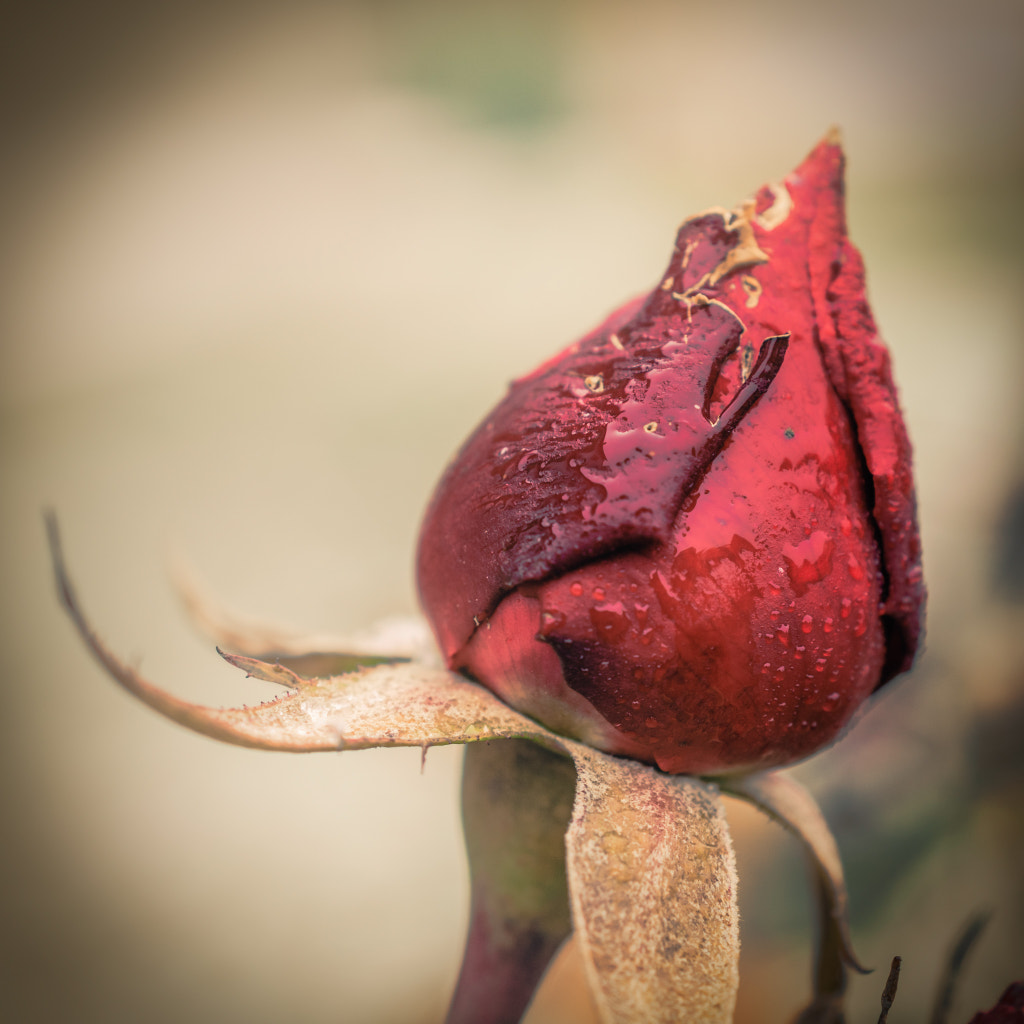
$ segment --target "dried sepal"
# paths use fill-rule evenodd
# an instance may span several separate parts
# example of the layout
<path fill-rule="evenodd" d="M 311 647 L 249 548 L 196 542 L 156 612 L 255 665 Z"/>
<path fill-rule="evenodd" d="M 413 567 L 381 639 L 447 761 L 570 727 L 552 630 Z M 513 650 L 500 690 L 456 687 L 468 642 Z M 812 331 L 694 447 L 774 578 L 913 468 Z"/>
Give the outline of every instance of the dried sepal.
<path fill-rule="evenodd" d="M 667 775 L 637 762 L 611 756 L 554 734 L 502 703 L 490 692 L 455 673 L 414 663 L 384 664 L 325 679 L 305 677 L 289 665 L 236 654 L 222 656 L 254 677 L 287 687 L 288 693 L 255 707 L 213 708 L 178 699 L 144 678 L 108 650 L 82 612 L 63 562 L 56 523 L 51 516 L 47 523 L 56 580 L 62 601 L 78 632 L 103 667 L 124 688 L 159 713 L 195 731 L 233 744 L 283 751 L 344 750 L 383 746 L 427 746 L 493 740 L 528 740 L 572 760 L 577 774 L 571 824 L 565 837 L 565 874 L 543 879 L 561 854 L 571 767 L 544 752 L 522 754 L 531 745 L 500 743 L 473 753 L 471 764 L 483 765 L 489 757 L 519 756 L 519 771 L 549 773 L 543 778 L 515 783 L 542 793 L 552 812 L 547 825 L 522 805 L 509 813 L 533 834 L 518 852 L 482 845 L 470 857 L 502 872 L 522 854 L 536 877 L 524 890 L 507 876 L 490 895 L 489 918 L 508 910 L 555 947 L 566 918 L 559 904 L 567 877 L 571 915 L 597 1007 L 605 1024 L 648 1024 L 680 1020 L 726 1023 L 731 1017 L 738 981 L 738 921 L 735 868 L 727 826 L 715 787 L 692 778 Z M 528 999 L 545 960 L 544 953 L 511 976 L 519 1002 Z M 470 835 L 483 835 L 487 790 L 473 792 L 479 780 L 470 782 Z M 503 1017 L 453 1016 L 452 1020 L 514 1020 L 517 1007 L 510 1004 Z"/>
<path fill-rule="evenodd" d="M 846 887 L 837 843 L 811 793 L 790 777 L 776 772 L 722 779 L 722 790 L 755 805 L 794 834 L 801 844 L 814 870 L 816 899 L 819 922 L 815 963 L 813 999 L 796 1018 L 797 1024 L 842 1024 L 848 966 L 863 974 L 870 970 L 860 964 L 853 950 L 849 929 Z"/>
<path fill-rule="evenodd" d="M 225 608 L 211 596 L 193 568 L 179 557 L 171 564 L 171 580 L 181 603 L 193 625 L 220 648 L 266 661 L 273 660 L 286 664 L 301 675 L 314 676 L 340 675 L 360 666 L 407 660 L 432 661 L 435 647 L 427 623 L 419 617 L 390 617 L 374 623 L 362 631 L 344 636 L 323 633 L 311 634 L 258 620 Z"/>
<path fill-rule="evenodd" d="M 594 997 L 604 1024 L 656 1024 L 682 1021 L 723 1022 L 731 1021 L 738 983 L 739 940 L 735 865 L 729 834 L 716 787 L 692 778 L 666 775 L 654 769 L 574 744 L 573 753 L 579 778 L 572 824 L 567 835 L 568 873 L 574 925 Z"/>
<path fill-rule="evenodd" d="M 412 663 L 384 664 L 329 678 L 308 678 L 279 663 L 221 652 L 225 658 L 250 676 L 286 686 L 291 692 L 253 707 L 216 708 L 181 700 L 143 677 L 110 651 L 84 616 L 65 567 L 56 520 L 50 516 L 47 525 L 56 582 L 63 603 L 84 642 L 107 672 L 125 689 L 162 715 L 199 733 L 237 745 L 275 750 L 301 752 L 392 746 L 431 746 L 493 738 L 529 737 L 562 749 L 563 741 L 505 705 L 485 689 L 452 672 Z"/>

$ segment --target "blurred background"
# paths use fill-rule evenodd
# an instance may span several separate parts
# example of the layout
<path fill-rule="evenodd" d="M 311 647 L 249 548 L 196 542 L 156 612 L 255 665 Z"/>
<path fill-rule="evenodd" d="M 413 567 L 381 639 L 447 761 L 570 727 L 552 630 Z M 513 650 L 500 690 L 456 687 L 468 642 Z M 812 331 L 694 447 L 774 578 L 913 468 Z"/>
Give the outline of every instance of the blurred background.
<path fill-rule="evenodd" d="M 851 235 L 865 254 L 874 309 L 890 345 L 915 450 L 930 602 L 927 652 L 837 746 L 798 769 L 833 823 L 848 867 L 856 948 L 880 972 L 851 982 L 850 1021 L 873 1021 L 890 957 L 904 957 L 893 1023 L 925 1020 L 948 948 L 972 911 L 994 912 L 967 964 L 951 1020 L 964 1021 L 1024 972 L 1024 297 L 1024 10 L 1018 0 L 601 2 L 132 3 L 7 4 L 0 49 L 0 615 L 6 682 L 0 726 L 0 1013 L 7 1021 L 440 1022 L 461 954 L 468 897 L 458 815 L 459 750 L 396 751 L 298 757 L 228 748 L 165 723 L 117 690 L 91 661 L 58 608 L 43 541 L 41 508 L 59 511 L 71 568 L 87 611 L 114 649 L 178 694 L 212 703 L 252 702 L 268 692 L 225 664 L 189 628 L 166 579 L 167 555 L 184 553 L 228 607 L 314 630 L 346 631 L 416 607 L 410 569 L 420 513 L 447 459 L 507 384 L 659 277 L 681 219 L 710 205 L 730 205 L 795 165 L 833 123 L 845 133 Z M 759 814 L 730 803 L 740 867 L 744 949 L 738 1022 L 785 1022 L 807 994 L 812 918 L 797 846 Z M 530 1023 L 594 1021 L 571 948 L 559 959 Z"/>

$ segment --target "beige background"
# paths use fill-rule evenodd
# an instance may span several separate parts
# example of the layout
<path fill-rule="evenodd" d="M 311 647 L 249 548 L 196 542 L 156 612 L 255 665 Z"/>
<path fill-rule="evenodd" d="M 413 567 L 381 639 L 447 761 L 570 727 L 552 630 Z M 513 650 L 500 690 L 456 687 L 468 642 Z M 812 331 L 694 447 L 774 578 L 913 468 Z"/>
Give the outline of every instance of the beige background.
<path fill-rule="evenodd" d="M 930 604 L 928 653 L 841 745 L 799 770 L 828 806 L 850 866 L 857 943 L 863 959 L 880 967 L 904 955 L 897 1021 L 922 1020 L 947 948 L 969 912 L 986 905 L 997 913 L 967 969 L 954 1020 L 966 1019 L 1022 972 L 1020 745 L 1024 667 L 1024 605 L 992 594 L 993 565 L 1021 538 L 997 527 L 1012 489 L 1024 478 L 1021 197 L 1024 156 L 1024 16 L 1017 0 L 826 3 L 422 4 L 355 4 L 81 5 L 14 10 L 2 41 L 0 208 L 0 612 L 6 681 L 2 719 L 3 883 L 0 898 L 0 1015 L 16 1021 L 334 1021 L 411 1024 L 440 1021 L 459 959 L 467 902 L 457 805 L 459 751 L 433 750 L 421 775 L 418 750 L 303 757 L 228 749 L 163 722 L 114 689 L 88 658 L 59 611 L 47 567 L 39 510 L 55 506 L 84 604 L 110 643 L 179 694 L 219 704 L 264 696 L 189 631 L 165 579 L 167 553 L 184 552 L 228 606 L 312 629 L 342 631 L 416 606 L 410 571 L 419 515 L 446 460 L 505 385 L 658 277 L 680 219 L 709 205 L 730 204 L 795 164 L 833 122 L 842 125 L 849 155 L 850 230 L 866 256 L 875 311 L 891 346 L 917 458 Z M 783 1022 L 803 997 L 810 925 L 794 846 L 755 815 L 733 807 L 741 865 L 745 952 L 739 1020 Z M 570 956 L 531 1020 L 588 1021 Z M 875 1019 L 882 977 L 854 980 L 850 1020 Z"/>

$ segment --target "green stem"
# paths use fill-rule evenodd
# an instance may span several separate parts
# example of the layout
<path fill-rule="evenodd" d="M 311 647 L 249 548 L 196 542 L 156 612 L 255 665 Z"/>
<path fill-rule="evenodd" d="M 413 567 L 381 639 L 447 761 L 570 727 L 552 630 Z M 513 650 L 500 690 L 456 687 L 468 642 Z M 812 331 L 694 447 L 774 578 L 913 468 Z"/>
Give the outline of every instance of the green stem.
<path fill-rule="evenodd" d="M 565 835 L 571 815 L 577 777 L 572 761 L 525 740 L 498 740 L 467 745 L 462 794 L 463 818 L 471 881 L 470 923 L 463 963 L 446 1024 L 515 1024 L 521 1019 L 550 960 L 571 930 L 565 867 Z"/>

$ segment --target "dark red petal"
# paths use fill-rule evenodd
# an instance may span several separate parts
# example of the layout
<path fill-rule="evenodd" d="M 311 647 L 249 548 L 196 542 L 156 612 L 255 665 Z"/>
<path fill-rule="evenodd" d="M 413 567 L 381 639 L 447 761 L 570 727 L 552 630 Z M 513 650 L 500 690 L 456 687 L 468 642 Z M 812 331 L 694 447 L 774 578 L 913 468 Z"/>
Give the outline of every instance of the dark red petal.
<path fill-rule="evenodd" d="M 851 414 L 866 467 L 874 485 L 874 519 L 878 527 L 887 582 L 883 622 L 887 643 L 887 657 L 879 685 L 910 667 L 920 640 L 925 595 L 912 468 L 912 452 L 891 371 L 889 352 L 879 337 L 866 296 L 864 266 L 859 252 L 847 238 L 844 201 L 844 157 L 839 143 L 826 138 L 787 180 L 797 203 L 813 201 L 814 211 L 809 234 L 809 269 L 819 340 L 831 382 Z"/>
<path fill-rule="evenodd" d="M 1019 981 L 1010 984 L 1003 993 L 997 1004 L 987 1011 L 980 1011 L 970 1019 L 969 1024 L 1024 1024 L 1024 982 Z"/>
<path fill-rule="evenodd" d="M 618 316 L 529 376 L 520 380 L 461 450 L 440 483 L 425 518 L 419 550 L 418 577 L 423 604 L 433 618 L 446 657 L 452 659 L 507 592 L 528 581 L 539 581 L 615 550 L 667 540 L 683 499 L 778 372 L 787 345 L 784 338 L 767 339 L 751 372 L 716 420 L 710 412 L 720 366 L 739 346 L 744 324 L 726 305 L 699 295 L 670 294 L 671 286 L 654 291 L 626 323 Z M 722 216 L 691 221 L 680 233 L 680 240 L 702 256 L 702 263 L 722 265 L 743 243 L 748 226 L 725 229 Z M 678 248 L 669 270 L 683 261 Z"/>

